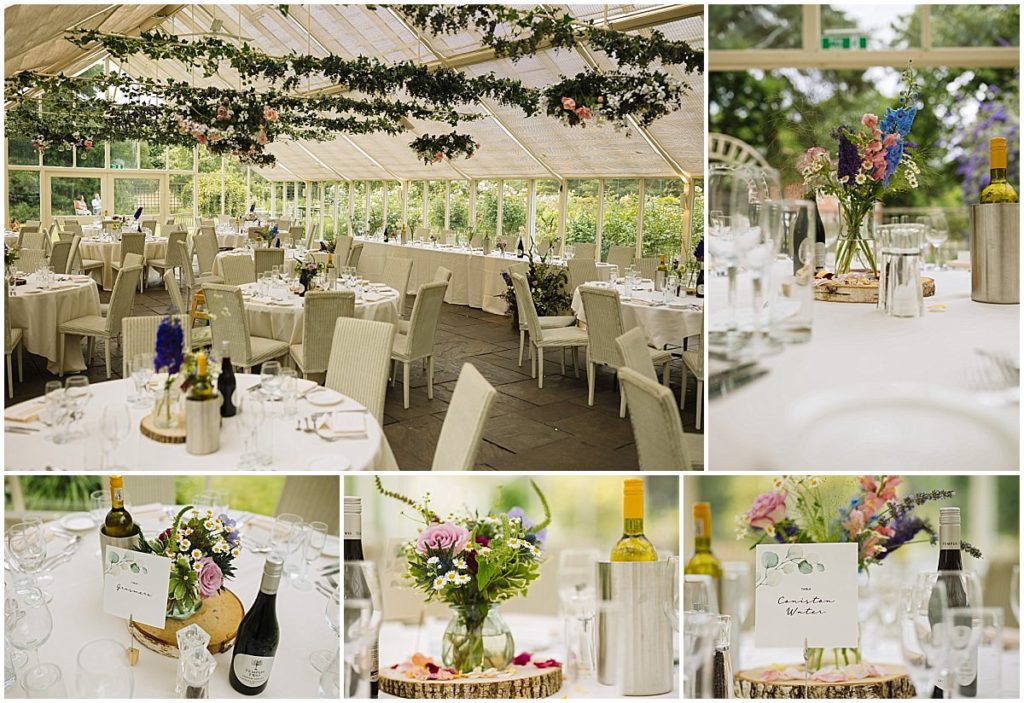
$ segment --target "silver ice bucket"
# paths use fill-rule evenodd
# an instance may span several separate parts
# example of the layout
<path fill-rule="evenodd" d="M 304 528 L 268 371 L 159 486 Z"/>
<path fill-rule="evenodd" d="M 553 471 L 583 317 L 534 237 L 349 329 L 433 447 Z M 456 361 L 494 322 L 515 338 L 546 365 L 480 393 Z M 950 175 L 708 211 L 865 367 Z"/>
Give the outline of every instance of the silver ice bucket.
<path fill-rule="evenodd" d="M 971 207 L 971 251 L 972 301 L 1001 304 L 1019 304 L 1019 203 L 1000 203 L 975 205 Z"/>
<path fill-rule="evenodd" d="M 636 696 L 665 694 L 672 691 L 674 679 L 672 629 L 665 607 L 672 607 L 668 595 L 669 561 L 651 562 L 597 562 L 597 657 L 598 679 L 601 684 L 619 686 L 623 695 Z"/>

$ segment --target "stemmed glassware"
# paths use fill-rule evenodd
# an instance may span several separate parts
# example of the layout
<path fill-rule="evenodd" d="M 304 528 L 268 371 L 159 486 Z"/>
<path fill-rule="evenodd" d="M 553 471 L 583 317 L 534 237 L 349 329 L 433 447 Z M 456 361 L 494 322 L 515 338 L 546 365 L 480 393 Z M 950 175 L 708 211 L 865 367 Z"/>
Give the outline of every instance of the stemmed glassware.
<path fill-rule="evenodd" d="M 261 450 L 261 430 L 266 430 L 263 421 L 267 413 L 265 400 L 262 393 L 236 390 L 234 397 L 235 405 L 238 410 L 239 425 L 244 437 L 244 451 L 241 458 L 242 465 L 248 467 L 259 467 L 268 465 L 273 459 Z"/>
<path fill-rule="evenodd" d="M 304 525 L 304 536 L 301 553 L 302 559 L 301 569 L 293 585 L 299 590 L 311 590 L 314 582 L 309 577 L 310 565 L 321 556 L 326 542 L 327 525 L 319 521 L 314 521 Z"/>
<path fill-rule="evenodd" d="M 336 635 L 340 635 L 341 628 L 340 621 L 340 586 L 335 586 L 328 598 L 325 613 L 327 624 Z M 319 649 L 310 654 L 310 663 L 317 671 L 324 672 L 338 656 L 337 651 L 329 649 Z"/>
<path fill-rule="evenodd" d="M 96 490 L 91 492 L 90 497 L 90 513 L 97 528 L 103 525 L 104 520 L 111 507 L 111 500 L 109 492 L 104 490 Z M 96 558 L 100 558 L 102 555 L 99 547 L 94 554 Z"/>
<path fill-rule="evenodd" d="M 154 354 L 150 352 L 141 352 L 133 356 L 131 363 L 131 377 L 133 382 L 134 396 L 128 400 L 132 405 L 145 407 L 149 404 L 151 397 L 148 385 L 154 371 Z"/>
<path fill-rule="evenodd" d="M 684 576 L 683 591 L 684 609 L 702 612 L 718 612 L 718 606 L 710 576 L 688 574 Z"/>
<path fill-rule="evenodd" d="M 75 682 L 77 698 L 96 699 L 110 699 L 131 698 L 134 688 L 134 679 L 132 669 L 128 661 L 128 653 L 123 645 L 111 639 L 100 639 L 88 643 L 81 648 L 77 656 Z"/>
<path fill-rule="evenodd" d="M 343 603 L 344 610 L 342 634 L 345 665 L 343 680 L 344 698 L 368 698 L 370 693 L 369 662 L 371 645 L 376 642 L 382 619 L 381 592 L 376 566 L 372 561 L 343 561 L 342 584 L 361 584 L 365 587 L 346 593 Z"/>
<path fill-rule="evenodd" d="M 925 236 L 927 241 L 934 249 L 936 253 L 936 269 L 941 270 L 947 269 L 942 260 L 942 245 L 947 241 L 949 233 L 949 227 L 945 215 L 941 212 L 935 212 L 929 216 L 929 221 L 926 228 Z"/>
<path fill-rule="evenodd" d="M 73 375 L 66 378 L 64 398 L 70 412 L 71 426 L 81 419 L 85 405 L 90 395 L 88 377 L 84 375 Z M 74 440 L 80 436 L 79 430 L 70 430 L 67 437 Z"/>
<path fill-rule="evenodd" d="M 34 588 L 39 588 L 35 576 L 43 566 L 47 552 L 47 542 L 44 527 L 37 521 L 26 521 L 11 526 L 7 531 L 7 543 L 9 552 L 21 572 L 27 576 L 30 585 Z M 52 600 L 52 595 L 39 589 L 41 597 L 46 604 Z"/>
<path fill-rule="evenodd" d="M 279 556 L 284 564 L 284 573 L 289 576 L 296 574 L 295 556 L 302 543 L 304 522 L 301 516 L 289 513 L 282 513 L 276 517 L 271 533 L 270 545 L 272 554 Z"/>
<path fill-rule="evenodd" d="M 104 406 L 101 417 L 102 452 L 101 461 L 101 470 L 119 468 L 115 458 L 114 463 L 110 463 L 111 454 L 116 455 L 116 451 L 120 444 L 128 435 L 131 429 L 131 417 L 127 406 L 117 404 Z"/>
<path fill-rule="evenodd" d="M 785 228 L 785 208 L 782 201 L 768 200 L 757 202 L 751 200 L 747 205 L 749 215 L 732 215 L 732 226 L 735 231 L 734 237 L 740 261 L 751 274 L 753 332 L 748 343 L 741 349 L 733 349 L 729 357 L 741 360 L 756 360 L 768 354 L 778 352 L 782 345 L 770 337 L 771 319 L 768 294 L 773 266 L 780 248 Z"/>
<path fill-rule="evenodd" d="M 52 689 L 55 684 L 54 665 L 43 665 L 39 663 L 38 649 L 47 642 L 52 632 L 53 624 L 52 617 L 42 593 L 38 588 L 28 586 L 5 589 L 5 613 L 4 628 L 7 642 L 16 649 L 30 653 L 30 666 L 22 675 L 21 683 L 26 690 L 41 691 Z M 57 668 L 56 680 L 60 680 L 60 672 Z"/>
<path fill-rule="evenodd" d="M 571 681 L 592 677 L 596 669 L 595 631 L 596 601 L 596 564 L 601 558 L 596 549 L 566 549 L 561 552 L 559 560 L 558 585 L 565 632 L 566 648 L 565 676 Z"/>
<path fill-rule="evenodd" d="M 260 376 L 261 390 L 264 395 L 269 398 L 275 399 L 280 397 L 281 375 L 282 368 L 280 362 L 276 361 L 267 361 L 262 364 Z"/>

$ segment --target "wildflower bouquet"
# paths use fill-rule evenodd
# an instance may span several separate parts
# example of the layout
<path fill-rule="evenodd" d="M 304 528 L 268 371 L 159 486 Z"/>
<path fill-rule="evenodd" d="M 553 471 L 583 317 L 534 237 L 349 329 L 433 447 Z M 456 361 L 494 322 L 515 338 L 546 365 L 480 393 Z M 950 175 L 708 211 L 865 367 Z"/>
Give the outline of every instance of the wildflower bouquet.
<path fill-rule="evenodd" d="M 5 268 L 9 267 L 15 264 L 20 257 L 20 252 L 18 248 L 9 246 L 5 244 L 4 248 L 5 256 Z"/>
<path fill-rule="evenodd" d="M 401 547 L 401 555 L 406 561 L 405 578 L 412 587 L 424 593 L 427 601 L 440 601 L 450 606 L 455 613 L 444 634 L 443 663 L 461 673 L 490 668 L 501 669 L 507 666 L 513 657 L 514 644 L 511 633 L 498 613 L 497 605 L 515 596 L 526 595 L 529 585 L 538 578 L 543 546 L 551 516 L 546 499 L 536 484 L 531 482 L 544 508 L 544 521 L 535 525 L 519 507 L 506 512 L 470 513 L 440 517 L 429 508 L 429 494 L 420 502 L 386 490 L 376 477 L 378 491 L 415 509 L 425 525 L 418 536 Z"/>
<path fill-rule="evenodd" d="M 298 261 L 295 268 L 299 282 L 303 288 L 302 296 L 311 287 L 317 275 L 321 273 L 324 269 L 323 265 L 314 259 L 310 258 L 303 261 Z"/>
<path fill-rule="evenodd" d="M 532 246 L 528 254 L 529 267 L 526 275 L 538 315 L 543 316 L 559 315 L 569 307 L 571 300 L 565 288 L 568 279 L 565 268 L 547 263 L 547 257 L 542 255 L 535 256 Z M 519 329 L 519 311 L 511 274 L 504 270 L 501 275 L 507 289 L 501 294 L 508 306 L 508 311 L 512 318 L 513 329 Z"/>
<path fill-rule="evenodd" d="M 837 244 L 835 274 L 849 273 L 855 260 L 871 273 L 877 270 L 874 253 L 868 240 L 860 231 L 876 204 L 888 193 L 917 189 L 920 168 L 914 159 L 917 146 L 907 138 L 918 110 L 916 104 L 918 97 L 914 70 L 909 68 L 901 74 L 905 84 L 896 109 L 887 107 L 882 118 L 867 112 L 861 118 L 862 129 L 856 130 L 842 124 L 831 133 L 838 143 L 836 161 L 828 150 L 820 146 L 810 147 L 798 161 L 805 192 L 832 196 L 839 200 L 843 229 Z"/>
<path fill-rule="evenodd" d="M 201 512 L 192 506 L 186 506 L 175 516 L 170 527 L 166 529 L 154 540 L 146 540 L 140 532 L 138 551 L 170 558 L 172 563 L 167 602 L 167 616 L 178 619 L 185 619 L 200 609 L 203 600 L 221 592 L 225 581 L 234 575 L 234 560 L 241 554 L 241 539 L 234 521 L 225 514 L 215 516 L 211 510 Z"/>

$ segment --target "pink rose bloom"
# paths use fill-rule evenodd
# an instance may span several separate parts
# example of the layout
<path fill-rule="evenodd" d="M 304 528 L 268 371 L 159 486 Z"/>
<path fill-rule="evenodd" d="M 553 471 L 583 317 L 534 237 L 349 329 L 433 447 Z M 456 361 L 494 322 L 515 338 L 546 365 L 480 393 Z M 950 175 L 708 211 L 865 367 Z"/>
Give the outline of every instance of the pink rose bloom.
<path fill-rule="evenodd" d="M 270 122 L 274 122 L 278 119 L 279 115 L 277 110 L 271 107 L 266 107 L 263 111 L 263 115 L 266 120 Z"/>
<path fill-rule="evenodd" d="M 571 98 L 567 97 L 563 97 L 561 100 L 563 109 L 571 111 L 575 109 L 576 105 L 575 101 Z"/>
<path fill-rule="evenodd" d="M 211 557 L 204 557 L 201 561 L 202 568 L 199 573 L 198 584 L 200 594 L 203 598 L 207 598 L 215 594 L 222 588 L 224 579 L 223 574 L 220 568 Z"/>
<path fill-rule="evenodd" d="M 847 680 L 847 674 L 836 669 L 820 670 L 812 676 L 812 680 L 831 683 L 843 682 Z"/>
<path fill-rule="evenodd" d="M 757 497 L 746 514 L 749 524 L 753 527 L 767 530 L 785 517 L 787 493 L 768 492 Z"/>
<path fill-rule="evenodd" d="M 433 158 L 433 163 L 438 163 L 442 161 L 444 157 L 442 152 L 436 152 Z"/>
<path fill-rule="evenodd" d="M 262 145 L 266 144 L 268 142 L 268 138 L 266 133 L 264 130 L 260 129 L 256 136 L 257 142 Z"/>
<path fill-rule="evenodd" d="M 435 523 L 428 527 L 417 539 L 417 553 L 426 554 L 431 551 L 437 551 L 448 552 L 453 556 L 460 554 L 465 548 L 469 541 L 470 533 L 466 528 L 452 523 Z"/>
<path fill-rule="evenodd" d="M 592 117 L 592 113 L 589 108 L 584 106 L 585 107 L 580 107 L 575 110 L 575 114 L 582 120 L 590 119 Z"/>
<path fill-rule="evenodd" d="M 808 149 L 798 162 L 798 169 L 804 170 L 812 166 L 814 161 L 820 157 L 828 154 L 827 150 L 819 146 L 815 146 Z"/>
<path fill-rule="evenodd" d="M 230 113 L 227 107 L 222 105 L 218 107 L 216 115 L 217 119 L 222 121 L 228 119 Z"/>
<path fill-rule="evenodd" d="M 862 124 L 872 130 L 876 127 L 878 122 L 878 118 L 875 114 L 869 113 L 865 113 L 862 117 Z"/>

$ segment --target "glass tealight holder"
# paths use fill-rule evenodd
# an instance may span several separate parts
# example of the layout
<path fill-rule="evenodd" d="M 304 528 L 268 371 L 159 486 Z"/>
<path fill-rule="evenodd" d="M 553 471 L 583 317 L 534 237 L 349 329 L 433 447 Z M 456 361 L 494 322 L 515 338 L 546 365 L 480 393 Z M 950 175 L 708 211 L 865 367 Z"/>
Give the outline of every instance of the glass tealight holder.
<path fill-rule="evenodd" d="M 189 699 L 209 699 L 209 685 L 212 674 L 216 667 L 216 661 L 207 649 L 203 647 L 193 649 L 181 657 L 180 668 L 184 679 L 183 690 L 179 697 Z"/>
<path fill-rule="evenodd" d="M 187 660 L 190 654 L 198 649 L 208 653 L 207 649 L 210 639 L 210 634 L 194 623 L 177 631 L 177 641 L 179 653 L 179 660 L 175 691 L 177 696 L 183 696 L 186 689 L 185 669 Z"/>

